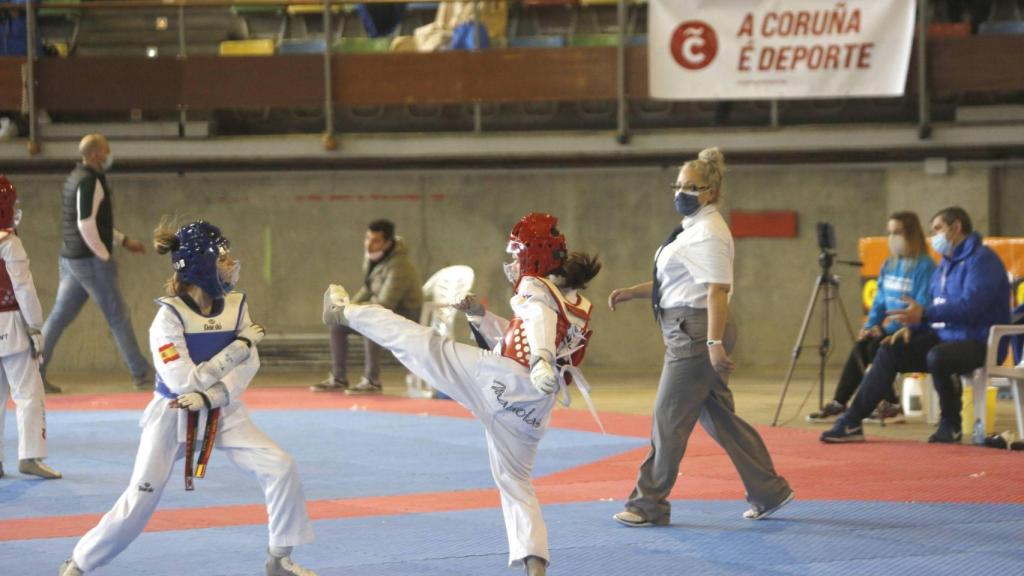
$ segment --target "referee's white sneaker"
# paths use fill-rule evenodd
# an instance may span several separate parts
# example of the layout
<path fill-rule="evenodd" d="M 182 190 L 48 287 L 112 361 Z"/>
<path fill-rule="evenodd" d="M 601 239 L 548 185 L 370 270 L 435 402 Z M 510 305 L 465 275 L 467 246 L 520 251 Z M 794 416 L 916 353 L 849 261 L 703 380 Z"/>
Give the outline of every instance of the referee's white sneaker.
<path fill-rule="evenodd" d="M 613 519 L 621 524 L 631 527 L 642 527 L 661 526 L 668 525 L 669 521 L 668 517 L 664 517 L 656 521 L 651 521 L 637 513 L 630 510 L 625 510 L 613 515 Z"/>
<path fill-rule="evenodd" d="M 789 503 L 795 498 L 795 493 L 791 490 L 784 499 L 774 506 L 769 508 L 763 509 L 752 508 L 743 513 L 743 518 L 751 520 L 760 520 L 766 518 L 776 512 Z"/>

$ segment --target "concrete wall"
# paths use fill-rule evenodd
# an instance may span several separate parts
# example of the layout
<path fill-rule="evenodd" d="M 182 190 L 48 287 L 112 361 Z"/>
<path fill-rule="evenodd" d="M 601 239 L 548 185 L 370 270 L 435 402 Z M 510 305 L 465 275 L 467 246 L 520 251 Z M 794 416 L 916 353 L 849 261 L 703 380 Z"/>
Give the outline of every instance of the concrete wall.
<path fill-rule="evenodd" d="M 999 228 L 998 233 L 1005 236 L 1024 236 L 1024 166 L 1009 166 L 994 169 L 992 180 Z"/>
<path fill-rule="evenodd" d="M 632 302 L 612 314 L 603 302 L 613 288 L 648 280 L 654 251 L 678 220 L 668 186 L 676 177 L 673 166 L 602 169 L 266 173 L 112 174 L 117 226 L 129 235 L 146 239 L 162 215 L 208 219 L 222 226 L 243 264 L 241 287 L 249 293 L 253 316 L 272 332 L 323 331 L 319 323 L 320 294 L 327 283 L 360 284 L 361 240 L 369 220 L 387 216 L 396 222 L 424 276 L 451 263 L 469 264 L 477 271 L 477 292 L 507 316 L 509 291 L 500 266 L 509 227 L 531 209 L 558 214 L 572 249 L 600 253 L 605 268 L 587 292 L 596 305 L 593 323 L 596 333 L 587 364 L 607 366 L 659 365 L 663 348 L 646 303 Z M 959 203 L 971 210 L 985 233 L 996 205 L 1005 234 L 1023 234 L 1024 169 L 955 166 L 947 176 L 926 176 L 919 164 L 894 166 L 737 167 L 728 174 L 722 210 L 796 210 L 799 214 L 799 237 L 792 239 L 737 239 L 735 315 L 742 337 L 734 358 L 744 365 L 786 365 L 818 271 L 815 223 L 824 219 L 835 223 L 841 257 L 855 259 L 857 237 L 883 233 L 886 214 L 896 209 L 917 209 L 925 218 L 944 204 Z M 45 312 L 49 312 L 56 292 L 61 176 L 15 176 L 25 216 L 21 228 Z M 111 370 L 121 365 L 107 328 L 94 305 L 89 305 L 59 344 L 52 370 Z M 150 250 L 144 257 L 119 252 L 121 284 L 142 344 L 170 266 Z M 856 329 L 860 321 L 858 271 L 839 265 L 842 298 Z M 848 349 L 839 323 L 834 334 L 840 344 L 831 361 L 841 362 Z M 815 345 L 819 338 L 815 321 L 806 341 Z M 807 351 L 804 362 L 814 363 L 814 351 Z"/>

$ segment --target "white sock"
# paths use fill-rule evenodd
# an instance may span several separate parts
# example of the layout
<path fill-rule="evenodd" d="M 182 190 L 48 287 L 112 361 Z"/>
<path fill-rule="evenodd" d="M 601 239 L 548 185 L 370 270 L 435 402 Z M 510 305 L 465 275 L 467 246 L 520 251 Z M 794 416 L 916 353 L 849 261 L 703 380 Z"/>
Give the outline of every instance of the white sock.
<path fill-rule="evenodd" d="M 292 546 L 282 547 L 269 546 L 268 551 L 271 556 L 277 558 L 283 558 L 289 556 L 292 550 Z"/>

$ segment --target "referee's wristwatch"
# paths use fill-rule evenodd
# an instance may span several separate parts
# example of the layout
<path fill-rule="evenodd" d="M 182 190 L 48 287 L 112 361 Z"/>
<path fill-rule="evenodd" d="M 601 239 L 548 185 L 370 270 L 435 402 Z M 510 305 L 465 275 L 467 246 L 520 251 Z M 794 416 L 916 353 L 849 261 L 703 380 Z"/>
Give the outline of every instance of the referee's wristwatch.
<path fill-rule="evenodd" d="M 709 348 L 715 346 L 722 345 L 722 340 L 718 340 L 708 339 L 707 341 L 707 345 Z"/>

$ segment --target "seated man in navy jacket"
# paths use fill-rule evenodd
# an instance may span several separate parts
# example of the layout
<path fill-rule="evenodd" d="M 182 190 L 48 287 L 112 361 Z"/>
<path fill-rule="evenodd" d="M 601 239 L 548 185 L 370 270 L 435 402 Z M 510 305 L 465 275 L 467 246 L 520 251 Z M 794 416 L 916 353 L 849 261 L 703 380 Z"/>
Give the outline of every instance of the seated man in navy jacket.
<path fill-rule="evenodd" d="M 981 235 L 974 233 L 969 215 L 960 206 L 942 209 L 932 218 L 931 245 L 943 258 L 931 281 L 932 302 L 926 305 L 907 298 L 907 308 L 890 313 L 905 327 L 884 340 L 871 367 L 862 380 L 859 391 L 851 406 L 832 428 L 821 435 L 821 441 L 828 443 L 863 442 L 864 438 L 861 423 L 871 412 L 894 382 L 897 372 L 929 372 L 940 400 L 941 416 L 939 428 L 928 440 L 932 443 L 958 443 L 961 439 L 961 395 L 960 374 L 969 374 L 984 364 L 989 330 L 992 325 L 1010 323 L 1010 290 L 1006 269 L 997 255 L 982 243 Z"/>

